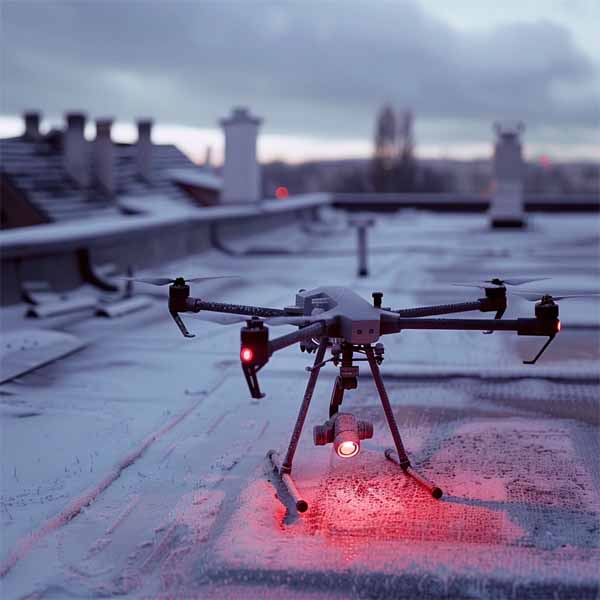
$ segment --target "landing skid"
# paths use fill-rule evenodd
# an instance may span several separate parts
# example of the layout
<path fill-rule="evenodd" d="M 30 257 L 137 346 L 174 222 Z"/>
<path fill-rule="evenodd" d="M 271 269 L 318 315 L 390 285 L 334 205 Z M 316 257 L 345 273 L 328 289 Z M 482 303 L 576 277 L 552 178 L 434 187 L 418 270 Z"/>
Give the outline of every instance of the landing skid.
<path fill-rule="evenodd" d="M 344 390 L 343 379 L 344 370 L 352 367 L 353 351 L 358 350 L 364 353 L 369 364 L 371 371 L 394 442 L 395 449 L 386 449 L 385 454 L 386 458 L 399 466 L 407 476 L 411 477 L 431 494 L 434 499 L 442 498 L 443 490 L 413 469 L 403 444 L 379 368 L 382 357 L 383 349 L 376 353 L 371 345 L 356 347 L 350 344 L 345 344 L 342 353 L 341 376 L 336 378 L 334 385 L 330 407 L 330 417 L 335 413 L 342 402 Z M 274 471 L 278 474 L 294 501 L 298 512 L 305 512 L 308 508 L 308 503 L 302 496 L 291 474 L 293 460 L 306 418 L 320 370 L 323 365 L 328 342 L 328 338 L 322 338 L 317 351 L 313 367 L 311 368 L 308 382 L 284 461 L 281 463 L 278 455 L 273 449 L 266 453 Z"/>

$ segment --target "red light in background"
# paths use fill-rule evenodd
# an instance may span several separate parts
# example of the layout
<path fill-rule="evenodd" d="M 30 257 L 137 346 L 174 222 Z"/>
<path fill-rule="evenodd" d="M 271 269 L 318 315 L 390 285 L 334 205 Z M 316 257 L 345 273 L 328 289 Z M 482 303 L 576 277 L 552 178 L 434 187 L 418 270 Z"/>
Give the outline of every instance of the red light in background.
<path fill-rule="evenodd" d="M 550 167 L 552 163 L 550 157 L 546 155 L 542 155 L 539 159 L 539 163 L 542 168 L 546 169 Z"/>
<path fill-rule="evenodd" d="M 353 441 L 344 441 L 338 446 L 337 451 L 338 455 L 343 458 L 349 458 L 354 456 L 359 453 L 360 448 L 359 444 Z"/>
<path fill-rule="evenodd" d="M 289 192 L 287 188 L 288 187 L 281 186 L 276 189 L 275 195 L 277 199 L 284 199 L 288 197 L 289 196 Z"/>
<path fill-rule="evenodd" d="M 242 362 L 247 363 L 249 363 L 253 360 L 254 356 L 252 349 L 245 347 L 241 349 L 240 355 Z"/>

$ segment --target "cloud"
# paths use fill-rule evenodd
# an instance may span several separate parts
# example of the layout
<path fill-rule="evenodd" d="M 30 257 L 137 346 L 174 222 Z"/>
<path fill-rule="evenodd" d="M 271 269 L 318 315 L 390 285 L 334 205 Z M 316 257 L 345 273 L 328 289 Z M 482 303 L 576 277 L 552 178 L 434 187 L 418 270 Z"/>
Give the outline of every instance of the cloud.
<path fill-rule="evenodd" d="M 54 114 L 80 107 L 93 114 L 112 114 L 125 120 L 143 114 L 165 121 L 204 127 L 211 126 L 233 105 L 246 104 L 266 118 L 269 132 L 345 138 L 371 137 L 374 113 L 384 101 L 413 108 L 426 136 L 451 137 L 459 129 L 464 140 L 490 139 L 490 123 L 500 117 L 527 121 L 529 131 L 568 131 L 567 136 L 582 137 L 599 123 L 598 66 L 576 46 L 568 30 L 550 21 L 516 22 L 483 32 L 461 32 L 422 10 L 416 2 L 376 3 L 355 1 L 286 3 L 238 2 L 34 2 L 5 0 L 2 5 L 3 31 L 3 112 L 18 112 L 30 105 Z"/>

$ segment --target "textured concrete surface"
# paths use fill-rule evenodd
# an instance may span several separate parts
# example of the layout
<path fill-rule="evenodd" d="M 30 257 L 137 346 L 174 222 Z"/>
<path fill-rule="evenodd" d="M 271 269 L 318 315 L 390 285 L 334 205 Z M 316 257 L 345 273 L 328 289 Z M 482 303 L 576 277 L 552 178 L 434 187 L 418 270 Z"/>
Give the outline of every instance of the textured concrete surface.
<path fill-rule="evenodd" d="M 598 305 L 588 300 L 561 305 L 564 329 L 537 367 L 525 367 L 520 360 L 535 353 L 542 340 L 500 334 L 409 332 L 384 340 L 387 354 L 382 370 L 404 439 L 415 465 L 445 490 L 444 499 L 435 501 L 382 455 L 391 443 L 374 388 L 364 366 L 358 390 L 349 393 L 343 409 L 374 422 L 375 434 L 358 457 L 347 462 L 312 444 L 311 427 L 325 420 L 335 369 L 323 370 L 293 471 L 311 508 L 298 516 L 282 484 L 273 476 L 264 457 L 268 449 L 284 450 L 306 381 L 305 367 L 312 359 L 292 348 L 275 357 L 260 375 L 267 398 L 250 402 L 238 364 L 239 328 L 187 321 L 199 337 L 191 341 L 179 337 L 158 299 L 154 307 L 119 321 L 53 319 L 52 324 L 89 342 L 85 350 L 0 387 L 2 446 L 2 542 L 0 590 L 5 598 L 129 597 L 184 598 L 599 598 L 598 564 L 600 558 Z M 499 274 L 554 276 L 552 289 L 591 290 L 597 283 L 598 223 L 588 217 L 535 219 L 528 234 L 488 234 L 482 217 L 439 217 L 405 214 L 380 222 L 372 236 L 371 279 L 355 280 L 351 239 L 337 225 L 308 236 L 312 250 L 310 257 L 272 255 L 248 258 L 209 253 L 173 267 L 184 272 L 253 274 L 251 281 L 217 283 L 197 292 L 205 298 L 278 306 L 289 304 L 296 289 L 326 283 L 351 283 L 366 299 L 375 288 L 387 292 L 383 302 L 396 308 L 473 298 L 469 290 L 452 287 L 450 281 Z M 514 298 L 508 316 L 531 316 L 532 304 Z M 3 312 L 3 328 L 19 325 L 19 315 Z"/>

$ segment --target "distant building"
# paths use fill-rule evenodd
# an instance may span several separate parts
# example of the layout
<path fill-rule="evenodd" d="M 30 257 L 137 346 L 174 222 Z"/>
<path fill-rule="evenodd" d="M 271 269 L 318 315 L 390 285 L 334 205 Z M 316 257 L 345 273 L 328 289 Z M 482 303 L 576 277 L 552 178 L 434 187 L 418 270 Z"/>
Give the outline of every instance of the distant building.
<path fill-rule="evenodd" d="M 0 140 L 0 228 L 8 228 L 71 220 L 122 215 L 128 212 L 127 198 L 146 199 L 150 210 L 153 198 L 160 197 L 178 203 L 206 206 L 218 203 L 222 186 L 221 179 L 210 170 L 197 166 L 183 153 L 173 145 L 154 144 L 151 140 L 152 121 L 143 119 L 138 122 L 138 141 L 132 144 L 114 143 L 111 138 L 112 120 L 99 118 L 96 122 L 96 138 L 90 142 L 84 138 L 86 116 L 82 113 L 70 113 L 66 115 L 66 127 L 62 130 L 53 130 L 43 135 L 40 130 L 40 113 L 29 112 L 24 115 L 25 129 L 23 136 Z"/>

